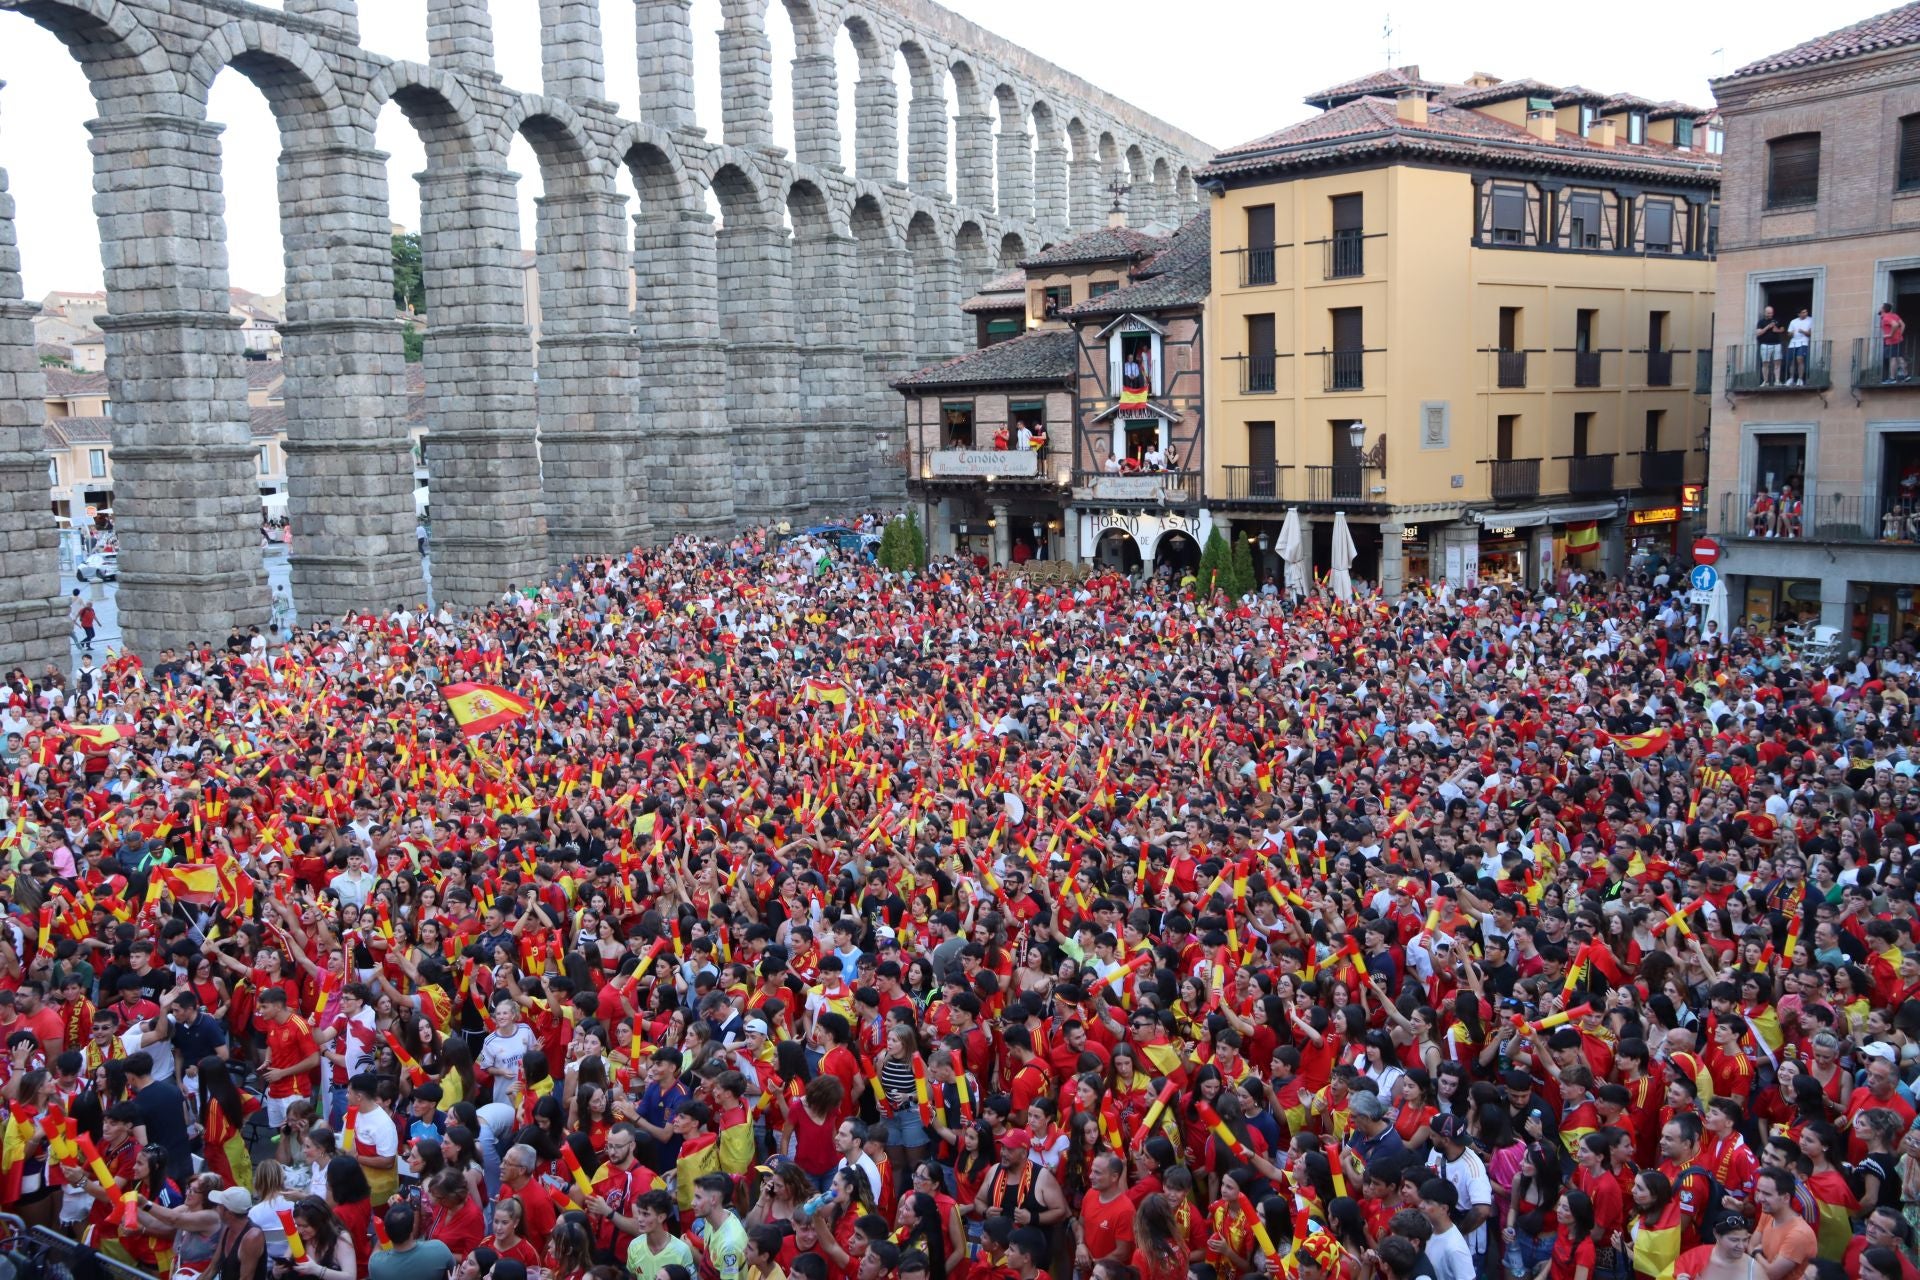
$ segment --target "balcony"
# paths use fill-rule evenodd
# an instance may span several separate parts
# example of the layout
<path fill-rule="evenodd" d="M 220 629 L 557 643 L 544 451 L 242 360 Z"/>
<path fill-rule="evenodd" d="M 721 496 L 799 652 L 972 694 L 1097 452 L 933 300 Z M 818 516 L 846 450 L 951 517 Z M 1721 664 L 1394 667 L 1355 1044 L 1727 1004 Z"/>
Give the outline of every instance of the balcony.
<path fill-rule="evenodd" d="M 1491 496 L 1498 501 L 1532 500 L 1540 495 L 1540 458 L 1495 460 L 1491 462 L 1490 486 Z"/>
<path fill-rule="evenodd" d="M 1267 352 L 1244 355 L 1236 358 L 1240 364 L 1240 390 L 1242 394 L 1269 394 L 1276 390 L 1277 357 L 1275 353 Z"/>
<path fill-rule="evenodd" d="M 1337 231 L 1325 243 L 1324 278 L 1328 280 L 1359 277 L 1365 275 L 1365 235 L 1356 231 Z"/>
<path fill-rule="evenodd" d="M 1693 394 L 1705 396 L 1711 395 L 1713 371 L 1711 349 L 1703 348 L 1695 351 L 1695 366 Z"/>
<path fill-rule="evenodd" d="M 1320 352 L 1325 361 L 1325 374 L 1324 389 L 1329 392 L 1363 390 L 1365 386 L 1365 372 L 1364 357 L 1367 351 L 1359 349 Z"/>
<path fill-rule="evenodd" d="M 1356 503 L 1377 501 L 1372 491 L 1377 473 L 1376 469 L 1355 463 L 1326 466 L 1308 466 L 1308 500 L 1312 502 L 1331 503 Z"/>
<path fill-rule="evenodd" d="M 1568 459 L 1568 493 L 1575 496 L 1605 496 L 1614 493 L 1614 454 L 1575 456 Z"/>
<path fill-rule="evenodd" d="M 1920 358 L 1920 337 L 1908 337 L 1903 343 L 1892 347 L 1885 346 L 1877 339 L 1856 338 L 1853 342 L 1851 387 L 1861 390 L 1894 387 L 1920 388 L 1920 379 L 1916 378 L 1915 360 Z"/>
<path fill-rule="evenodd" d="M 1727 392 L 1744 394 L 1790 394 L 1803 391 L 1819 391 L 1831 388 L 1831 340 L 1812 341 L 1797 358 L 1790 357 L 1784 347 L 1778 360 L 1762 362 L 1759 347 L 1752 345 L 1738 345 L 1727 348 Z"/>
<path fill-rule="evenodd" d="M 1819 543 L 1866 544 L 1912 547 L 1920 538 L 1920 518 L 1901 509 L 1896 498 L 1882 499 L 1870 492 L 1818 490 L 1798 511 L 1782 510 L 1777 494 L 1767 494 L 1768 510 L 1756 511 L 1756 493 L 1721 494 L 1717 534 L 1725 538 L 1775 541 L 1790 545 Z"/>
<path fill-rule="evenodd" d="M 1674 356 L 1675 352 L 1669 351 L 1650 350 L 1645 353 L 1646 361 L 1646 373 L 1645 384 L 1650 387 L 1672 387 Z"/>
<path fill-rule="evenodd" d="M 1203 487 L 1202 472 L 1180 470 L 1159 472 L 1113 473 L 1093 471 L 1076 471 L 1072 478 L 1072 492 L 1075 502 L 1136 503 L 1163 506 L 1199 503 Z"/>
<path fill-rule="evenodd" d="M 1240 287 L 1252 287 L 1270 285 L 1276 283 L 1276 247 L 1269 246 L 1260 248 L 1248 248 L 1241 253 L 1240 272 Z"/>
<path fill-rule="evenodd" d="M 1684 482 L 1686 452 L 1680 450 L 1644 451 L 1640 456 L 1640 488 L 1653 490 L 1677 490 Z"/>
<path fill-rule="evenodd" d="M 1601 386 L 1601 353 L 1597 351 L 1575 351 L 1574 356 L 1574 386 L 1584 388 L 1592 388 Z"/>
<path fill-rule="evenodd" d="M 1497 385 L 1501 388 L 1523 388 L 1527 386 L 1527 352 L 1523 350 L 1499 350 L 1495 352 L 1497 359 Z"/>
<path fill-rule="evenodd" d="M 1286 467 L 1270 465 L 1231 465 L 1223 468 L 1225 475 L 1225 489 L 1224 500 L 1231 502 L 1252 503 L 1279 502 L 1286 500 Z"/>

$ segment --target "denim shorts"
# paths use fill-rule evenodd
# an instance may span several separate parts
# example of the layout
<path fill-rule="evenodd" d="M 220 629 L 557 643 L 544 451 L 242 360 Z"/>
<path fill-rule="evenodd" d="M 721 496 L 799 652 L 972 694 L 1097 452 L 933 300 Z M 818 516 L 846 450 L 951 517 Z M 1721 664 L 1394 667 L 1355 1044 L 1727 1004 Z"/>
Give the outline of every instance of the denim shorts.
<path fill-rule="evenodd" d="M 917 1105 L 909 1104 L 886 1117 L 886 1145 L 903 1148 L 914 1148 L 929 1144 L 930 1137 L 923 1123 Z"/>

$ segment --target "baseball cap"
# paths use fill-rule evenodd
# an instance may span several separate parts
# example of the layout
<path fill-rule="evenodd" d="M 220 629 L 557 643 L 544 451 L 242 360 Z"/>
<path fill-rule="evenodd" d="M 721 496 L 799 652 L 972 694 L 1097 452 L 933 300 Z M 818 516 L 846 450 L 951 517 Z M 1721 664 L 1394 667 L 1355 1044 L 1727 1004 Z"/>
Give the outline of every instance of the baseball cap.
<path fill-rule="evenodd" d="M 1863 1057 L 1867 1059 L 1880 1058 L 1897 1063 L 1898 1059 L 1897 1051 L 1889 1044 L 1883 1041 L 1875 1041 L 1864 1046 L 1861 1051 Z"/>
<path fill-rule="evenodd" d="M 1032 1134 L 1030 1130 L 1023 1128 L 1016 1128 L 1008 1131 L 1005 1135 L 1002 1144 L 1003 1149 L 1007 1147 L 1026 1148 L 1032 1145 Z"/>
<path fill-rule="evenodd" d="M 238 1187 L 228 1187 L 213 1193 L 209 1198 L 216 1205 L 234 1214 L 246 1214 L 253 1206 L 253 1197 L 248 1190 Z"/>
<path fill-rule="evenodd" d="M 744 1021 L 744 1031 L 749 1034 L 759 1034 L 764 1036 L 769 1034 L 769 1026 L 764 1020 L 757 1018 L 750 1018 Z"/>
<path fill-rule="evenodd" d="M 1467 1122 L 1461 1117 L 1449 1114 L 1440 1117 L 1432 1127 L 1436 1137 L 1463 1144 L 1467 1137 Z"/>

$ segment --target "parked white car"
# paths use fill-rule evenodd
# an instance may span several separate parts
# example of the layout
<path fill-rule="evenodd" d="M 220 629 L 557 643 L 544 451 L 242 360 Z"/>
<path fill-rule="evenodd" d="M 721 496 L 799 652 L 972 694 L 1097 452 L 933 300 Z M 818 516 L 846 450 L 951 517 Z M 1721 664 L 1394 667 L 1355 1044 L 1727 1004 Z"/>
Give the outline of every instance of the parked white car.
<path fill-rule="evenodd" d="M 117 550 L 106 550 L 91 553 L 80 560 L 75 567 L 74 574 L 77 581 L 117 581 Z"/>

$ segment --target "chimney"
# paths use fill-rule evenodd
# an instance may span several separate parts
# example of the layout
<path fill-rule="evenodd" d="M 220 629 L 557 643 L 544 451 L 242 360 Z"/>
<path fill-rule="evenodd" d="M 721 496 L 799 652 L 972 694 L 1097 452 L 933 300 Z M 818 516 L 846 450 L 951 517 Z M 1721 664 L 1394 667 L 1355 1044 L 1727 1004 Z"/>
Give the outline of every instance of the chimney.
<path fill-rule="evenodd" d="M 1109 210 L 1106 225 L 1110 228 L 1123 228 L 1127 226 L 1127 212 L 1117 205 Z"/>
<path fill-rule="evenodd" d="M 1597 145 L 1604 148 L 1613 148 L 1616 143 L 1616 121 L 1610 117 L 1603 117 L 1594 124 L 1593 131 L 1588 137 Z"/>
<path fill-rule="evenodd" d="M 1557 113 L 1549 100 L 1541 99 L 1529 99 L 1527 119 L 1527 129 L 1532 136 L 1546 143 L 1554 143 L 1557 139 Z"/>
<path fill-rule="evenodd" d="M 1428 98 L 1423 90 L 1412 88 L 1401 89 L 1397 97 L 1396 115 L 1399 121 L 1417 125 L 1425 125 L 1428 120 Z"/>

